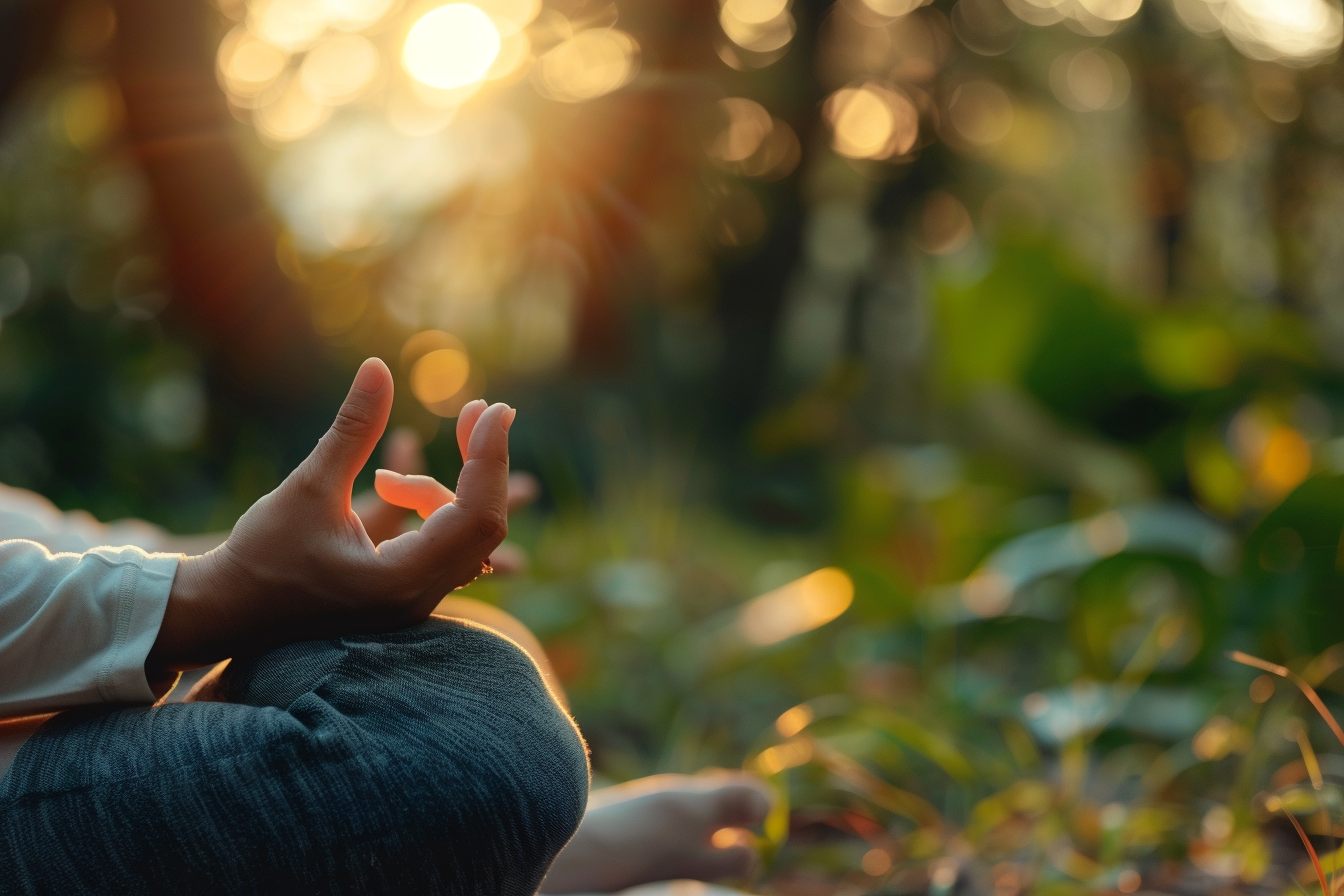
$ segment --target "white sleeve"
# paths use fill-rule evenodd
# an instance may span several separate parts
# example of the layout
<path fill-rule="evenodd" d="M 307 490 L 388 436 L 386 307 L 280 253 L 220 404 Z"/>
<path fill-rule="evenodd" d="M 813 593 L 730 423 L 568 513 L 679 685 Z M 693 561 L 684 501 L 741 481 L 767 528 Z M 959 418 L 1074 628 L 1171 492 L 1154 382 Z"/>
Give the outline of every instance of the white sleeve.
<path fill-rule="evenodd" d="M 155 698 L 145 674 L 145 661 L 157 637 L 181 555 L 149 554 L 135 547 L 99 547 L 82 554 L 54 554 L 31 540 L 0 541 L 0 717 L 23 715 L 96 702 L 152 703 Z"/>

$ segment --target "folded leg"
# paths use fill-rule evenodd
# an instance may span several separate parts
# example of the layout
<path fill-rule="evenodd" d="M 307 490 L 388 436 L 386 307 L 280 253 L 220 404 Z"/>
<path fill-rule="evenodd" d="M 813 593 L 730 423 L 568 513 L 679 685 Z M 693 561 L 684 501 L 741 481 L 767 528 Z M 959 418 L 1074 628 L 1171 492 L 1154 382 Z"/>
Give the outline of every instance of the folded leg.
<path fill-rule="evenodd" d="M 588 772 L 583 742 L 527 655 L 509 641 L 472 623 L 433 619 L 399 633 L 293 644 L 251 660 L 234 660 L 220 677 L 217 692 L 226 702 L 177 703 L 149 708 L 91 708 L 62 713 L 27 740 L 0 786 L 0 860 L 7 886 L 20 893 L 286 894 L 299 892 L 533 895 L 555 856 L 574 833 L 586 807 Z"/>

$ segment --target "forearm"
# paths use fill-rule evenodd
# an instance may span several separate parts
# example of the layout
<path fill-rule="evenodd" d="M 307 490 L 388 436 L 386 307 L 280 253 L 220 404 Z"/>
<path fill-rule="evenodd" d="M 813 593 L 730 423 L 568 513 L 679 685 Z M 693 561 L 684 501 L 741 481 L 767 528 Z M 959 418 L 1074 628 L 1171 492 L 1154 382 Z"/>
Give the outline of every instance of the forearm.
<path fill-rule="evenodd" d="M 0 700 L 0 716 L 39 712 L 93 702 L 151 702 L 154 696 L 145 674 L 145 661 L 159 629 L 179 561 L 175 556 L 147 554 L 134 548 L 100 548 L 81 554 L 52 554 L 34 542 L 15 540 L 0 542 Z"/>

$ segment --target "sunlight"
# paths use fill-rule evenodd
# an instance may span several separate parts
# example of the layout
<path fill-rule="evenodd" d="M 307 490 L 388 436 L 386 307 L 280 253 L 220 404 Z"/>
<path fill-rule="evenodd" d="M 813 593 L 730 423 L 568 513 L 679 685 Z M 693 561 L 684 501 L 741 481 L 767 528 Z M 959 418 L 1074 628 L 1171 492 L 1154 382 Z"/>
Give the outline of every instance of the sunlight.
<path fill-rule="evenodd" d="M 538 71 L 542 87 L 550 98 L 566 102 L 579 102 L 603 96 L 626 84 L 635 74 L 638 56 L 638 45 L 630 35 L 616 29 L 604 28 L 580 32 L 549 51 L 538 60 Z"/>
<path fill-rule="evenodd" d="M 766 749 L 757 756 L 753 764 L 757 772 L 768 777 L 790 768 L 802 765 L 810 761 L 813 754 L 811 742 L 807 738 L 789 741 Z"/>
<path fill-rule="evenodd" d="M 359 35 L 343 34 L 325 38 L 309 51 L 299 71 L 300 82 L 307 93 L 318 101 L 335 104 L 347 102 L 357 97 L 364 88 L 372 82 L 378 71 L 379 59 L 377 50 L 369 40 Z"/>
<path fill-rule="evenodd" d="M 494 22 L 479 7 L 466 3 L 453 3 L 432 10 L 420 18 L 411 29 L 406 39 L 402 56 L 404 67 L 413 78 L 430 87 L 446 90 L 463 87 L 479 82 L 485 78 L 501 49 L 501 35 Z"/>
<path fill-rule="evenodd" d="M 742 162 L 755 153 L 772 130 L 772 119 L 768 111 L 759 104 L 749 99 L 733 97 L 720 100 L 717 105 L 724 113 L 728 123 L 715 139 L 709 150 L 711 157 L 726 162 Z"/>
<path fill-rule="evenodd" d="M 233 29 L 221 43 L 218 55 L 218 68 L 220 79 L 236 103 L 251 105 L 247 100 L 260 94 L 273 84 L 284 71 L 289 62 L 289 54 L 284 50 L 256 37 L 247 28 L 240 26 Z"/>
<path fill-rule="evenodd" d="M 316 101 L 294 79 L 290 81 L 283 91 L 271 102 L 257 109 L 254 120 L 260 134 L 274 143 L 290 142 L 305 136 L 327 121 L 331 111 L 330 107 Z"/>
<path fill-rule="evenodd" d="M 815 718 L 815 712 L 809 705 L 801 704 L 786 711 L 777 718 L 775 725 L 777 731 L 783 738 L 792 738 L 809 725 Z"/>
<path fill-rule="evenodd" d="M 1227 0 L 1220 14 L 1223 27 L 1228 36 L 1242 52 L 1255 59 L 1313 62 L 1338 50 L 1344 37 L 1344 18 L 1338 5 L 1327 0 Z"/>
<path fill-rule="evenodd" d="M 447 401 L 457 395 L 468 382 L 470 367 L 469 359 L 463 351 L 451 348 L 430 351 L 415 362 L 410 375 L 411 390 L 418 400 L 427 405 L 434 405 Z"/>
<path fill-rule="evenodd" d="M 839 617 L 852 603 L 854 590 L 853 583 L 848 574 L 839 568 L 830 567 L 819 570 L 751 600 L 742 609 L 738 620 L 741 633 L 747 642 L 759 646 L 767 646 L 819 627 Z"/>
<path fill-rule="evenodd" d="M 730 0 L 721 7 L 719 18 L 720 25 L 726 35 L 739 47 L 755 53 L 771 53 L 785 47 L 792 39 L 796 31 L 796 22 L 785 4 L 776 4 L 755 0 Z M 771 10 L 778 10 L 765 18 L 759 18 Z"/>
<path fill-rule="evenodd" d="M 303 50 L 321 35 L 327 25 L 320 0 L 259 0 L 250 6 L 248 17 L 248 28 L 260 38 L 278 47 L 291 52 Z"/>
<path fill-rule="evenodd" d="M 834 93 L 826 102 L 824 112 L 833 127 L 833 145 L 837 153 L 850 158 L 879 159 L 902 155 L 912 148 L 918 136 L 918 110 L 906 96 L 882 85 L 871 82 L 860 86 L 845 88 Z"/>

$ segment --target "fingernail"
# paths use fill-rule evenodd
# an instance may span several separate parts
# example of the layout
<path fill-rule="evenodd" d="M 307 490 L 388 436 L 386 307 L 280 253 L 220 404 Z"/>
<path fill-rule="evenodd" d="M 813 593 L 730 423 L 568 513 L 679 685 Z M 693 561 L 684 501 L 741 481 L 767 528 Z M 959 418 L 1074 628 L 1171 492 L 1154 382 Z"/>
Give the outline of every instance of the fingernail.
<path fill-rule="evenodd" d="M 506 411 L 504 412 L 502 424 L 503 428 L 506 433 L 509 431 L 517 412 L 515 408 L 509 407 L 506 406 Z"/>
<path fill-rule="evenodd" d="M 369 363 L 375 359 L 368 359 L 361 365 L 353 384 L 354 388 L 364 392 L 375 393 L 380 390 L 382 383 L 381 372 L 376 364 Z"/>

